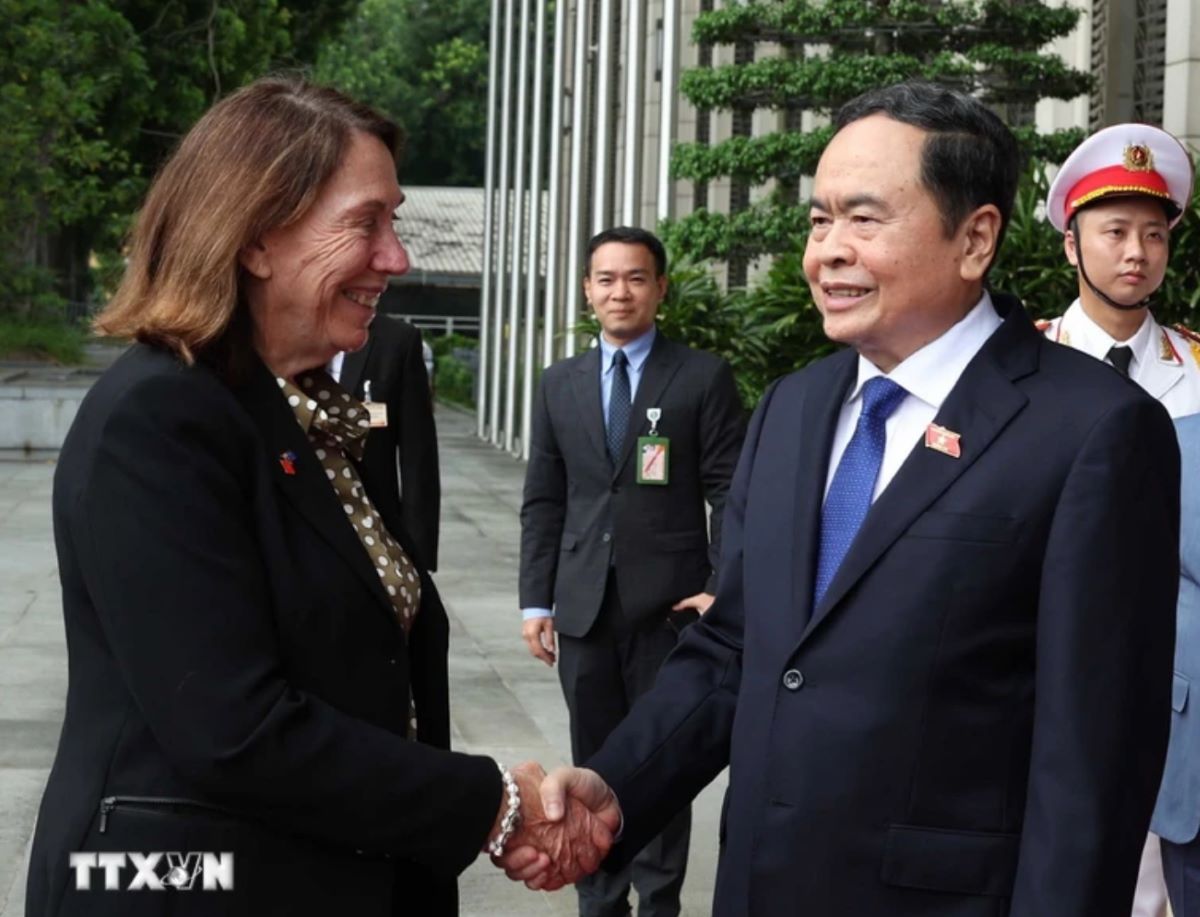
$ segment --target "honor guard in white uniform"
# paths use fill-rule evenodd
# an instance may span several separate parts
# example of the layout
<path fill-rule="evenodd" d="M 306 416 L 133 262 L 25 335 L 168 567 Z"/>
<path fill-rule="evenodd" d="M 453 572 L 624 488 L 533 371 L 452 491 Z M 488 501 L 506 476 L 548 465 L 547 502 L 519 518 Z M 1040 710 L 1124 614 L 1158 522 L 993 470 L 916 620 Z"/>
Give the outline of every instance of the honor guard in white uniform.
<path fill-rule="evenodd" d="M 1064 235 L 1065 253 L 1078 274 L 1079 296 L 1063 315 L 1043 325 L 1047 337 L 1111 363 L 1162 403 L 1173 417 L 1200 412 L 1200 336 L 1181 326 L 1163 327 L 1151 315 L 1152 298 L 1164 279 L 1169 251 L 1169 234 L 1187 208 L 1191 195 L 1194 168 L 1184 147 L 1169 132 L 1144 124 L 1121 124 L 1101 130 L 1084 141 L 1065 162 L 1052 185 L 1047 200 L 1047 217 Z"/>
<path fill-rule="evenodd" d="M 1047 218 L 1064 236 L 1065 254 L 1078 273 L 1079 296 L 1061 317 L 1038 324 L 1049 338 L 1108 362 L 1161 402 L 1173 418 L 1200 412 L 1200 336 L 1181 326 L 1162 327 L 1151 314 L 1152 297 L 1164 280 L 1169 252 L 1170 233 L 1190 204 L 1194 169 L 1186 149 L 1172 134 L 1145 124 L 1120 124 L 1101 130 L 1084 141 L 1063 164 L 1050 189 L 1047 200 Z M 1144 849 L 1132 917 L 1167 917 L 1167 895 L 1163 871 L 1163 854 L 1158 836 L 1151 832 Z M 1175 917 L 1193 917 L 1181 910 L 1182 902 L 1175 902 Z"/>

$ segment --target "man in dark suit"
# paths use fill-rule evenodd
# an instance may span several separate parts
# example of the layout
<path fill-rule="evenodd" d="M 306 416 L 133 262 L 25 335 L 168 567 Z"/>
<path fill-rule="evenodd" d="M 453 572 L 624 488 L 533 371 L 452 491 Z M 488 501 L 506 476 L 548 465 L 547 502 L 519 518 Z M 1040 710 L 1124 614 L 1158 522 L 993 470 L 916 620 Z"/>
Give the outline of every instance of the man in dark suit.
<path fill-rule="evenodd" d="M 727 503 L 720 584 L 714 608 L 682 640 L 649 692 L 584 769 L 553 774 L 542 793 L 596 797 L 613 788 L 624 812 L 624 833 L 610 860 L 617 865 L 729 763 L 714 910 L 716 917 L 902 917 L 1128 917 L 1141 848 L 1162 770 L 1170 713 L 1174 607 L 1178 578 L 1179 453 L 1163 407 L 1108 366 L 1042 339 L 1015 298 L 987 293 L 984 282 L 1009 218 L 1018 174 L 1018 148 L 1009 130 L 977 100 L 928 84 L 910 83 L 873 91 L 845 105 L 815 175 L 805 269 L 828 336 L 851 347 L 779 381 L 766 393 L 753 418 Z M 509 873 L 539 885 L 513 854 Z"/>
<path fill-rule="evenodd" d="M 617 228 L 600 233 L 589 242 L 584 290 L 602 328 L 598 347 L 548 368 L 538 391 L 522 512 L 520 587 L 524 637 L 533 655 L 553 665 L 557 630 L 559 672 L 570 715 L 573 758 L 579 763 L 594 753 L 638 696 L 648 689 L 683 625 L 709 607 L 715 587 L 724 499 L 743 437 L 743 413 L 729 365 L 718 357 L 667 340 L 655 327 L 655 316 L 666 291 L 665 252 L 658 238 L 641 229 Z M 579 883 L 580 913 L 586 917 L 629 914 L 629 881 L 638 891 L 640 916 L 677 915 L 687 859 L 690 814 L 685 807 L 620 876 L 598 875 Z M 706 523 L 705 502 L 711 506 L 711 537 Z"/>
<path fill-rule="evenodd" d="M 340 367 L 340 384 L 355 396 L 386 406 L 386 424 L 369 432 L 360 469 L 366 485 L 385 520 L 390 509 L 411 543 L 411 555 L 419 567 L 430 572 L 436 571 L 440 515 L 440 480 L 437 440 L 428 375 L 423 358 L 421 333 L 411 323 L 381 314 L 373 321 L 366 347 L 345 355 Z"/>

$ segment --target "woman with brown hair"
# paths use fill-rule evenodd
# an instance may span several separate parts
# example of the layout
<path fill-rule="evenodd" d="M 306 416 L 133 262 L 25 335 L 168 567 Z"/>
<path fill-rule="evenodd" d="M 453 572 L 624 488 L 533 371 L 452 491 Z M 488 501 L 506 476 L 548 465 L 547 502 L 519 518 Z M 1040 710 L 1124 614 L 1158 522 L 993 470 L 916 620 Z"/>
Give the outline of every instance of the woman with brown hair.
<path fill-rule="evenodd" d="M 431 580 L 411 562 L 406 533 L 376 510 L 356 471 L 372 414 L 323 372 L 335 352 L 362 347 L 388 277 L 409 267 L 391 217 L 404 198 L 396 181 L 397 128 L 337 92 L 290 80 L 266 78 L 217 103 L 188 134 L 153 184 L 132 236 L 128 272 L 96 328 L 137 341 L 91 390 L 64 445 L 55 480 L 54 513 L 70 668 L 65 723 L 38 820 L 30 868 L 26 914 L 454 914 L 454 877 L 482 850 L 534 846 L 554 854 L 562 880 L 596 865 L 619 818 L 610 799 L 589 811 L 576 800 L 564 822 L 551 823 L 539 811 L 537 765 L 506 769 L 488 758 L 450 752 L 446 662 L 448 625 Z"/>

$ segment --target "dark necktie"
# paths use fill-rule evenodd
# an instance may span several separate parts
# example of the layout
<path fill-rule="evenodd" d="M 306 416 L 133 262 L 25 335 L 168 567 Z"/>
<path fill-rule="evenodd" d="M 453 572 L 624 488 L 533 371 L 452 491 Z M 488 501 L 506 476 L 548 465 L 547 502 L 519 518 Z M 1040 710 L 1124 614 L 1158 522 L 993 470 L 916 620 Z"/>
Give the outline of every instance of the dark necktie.
<path fill-rule="evenodd" d="M 1130 368 L 1133 356 L 1131 348 L 1126 345 L 1115 345 L 1107 352 L 1106 359 L 1124 376 L 1129 377 L 1130 373 Z"/>
<path fill-rule="evenodd" d="M 855 431 L 837 467 L 822 509 L 820 548 L 814 590 L 814 608 L 820 602 L 864 520 L 870 507 L 886 444 L 885 423 L 907 394 L 906 390 L 885 377 L 875 377 L 865 383 L 862 393 L 862 408 Z"/>
<path fill-rule="evenodd" d="M 607 446 L 610 459 L 615 466 L 618 461 L 623 447 L 631 413 L 631 390 L 627 367 L 628 359 L 624 352 L 618 348 L 613 357 L 613 375 L 609 403 L 607 429 Z"/>

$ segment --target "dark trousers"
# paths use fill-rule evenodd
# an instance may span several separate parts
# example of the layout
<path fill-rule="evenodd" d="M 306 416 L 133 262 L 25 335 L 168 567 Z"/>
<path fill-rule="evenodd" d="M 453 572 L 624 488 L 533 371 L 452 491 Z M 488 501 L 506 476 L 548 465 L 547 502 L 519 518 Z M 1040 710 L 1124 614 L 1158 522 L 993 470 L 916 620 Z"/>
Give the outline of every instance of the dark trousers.
<path fill-rule="evenodd" d="M 1162 839 L 1161 844 L 1163 870 L 1172 911 L 1175 917 L 1200 917 L 1200 837 L 1188 843 L 1178 844 Z"/>
<path fill-rule="evenodd" d="M 624 620 L 615 583 L 610 574 L 601 611 L 589 633 L 581 638 L 559 637 L 559 674 L 569 712 L 573 760 L 578 764 L 586 762 L 629 711 L 634 701 L 651 687 L 660 666 L 677 641 L 678 614 L 634 627 Z M 630 913 L 628 895 L 631 882 L 638 894 L 638 917 L 676 917 L 680 912 L 680 895 L 686 871 L 691 819 L 690 808 L 684 810 L 619 873 L 599 872 L 577 883 L 581 917 L 624 917 Z"/>

